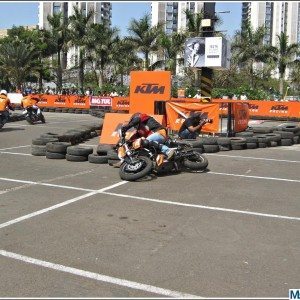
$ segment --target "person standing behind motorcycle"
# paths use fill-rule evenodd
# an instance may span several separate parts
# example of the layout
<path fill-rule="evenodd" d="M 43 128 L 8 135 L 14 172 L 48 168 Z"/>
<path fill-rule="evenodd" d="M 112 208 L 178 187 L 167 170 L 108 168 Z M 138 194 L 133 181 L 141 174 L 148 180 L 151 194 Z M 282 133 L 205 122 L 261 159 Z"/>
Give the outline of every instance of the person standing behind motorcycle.
<path fill-rule="evenodd" d="M 139 113 L 135 113 L 131 118 L 128 123 L 122 126 L 121 130 L 124 137 L 126 133 L 130 128 L 134 127 L 137 131 L 131 139 L 143 137 L 148 141 L 150 145 L 156 146 L 162 153 L 166 155 L 169 160 L 174 154 L 175 149 L 170 148 L 165 145 L 164 144 L 168 137 L 166 128 L 165 128 L 158 122 L 152 117 L 146 114 Z"/>
<path fill-rule="evenodd" d="M 207 123 L 212 123 L 212 119 L 205 119 L 201 116 L 205 115 L 202 113 L 192 113 L 183 123 L 179 130 L 179 138 L 184 139 L 196 139 L 197 136 L 201 130 L 202 127 Z"/>
<path fill-rule="evenodd" d="M 14 109 L 12 105 L 10 100 L 7 95 L 7 91 L 5 90 L 1 90 L 0 93 L 0 111 L 4 117 L 6 123 L 9 118 L 9 109 L 13 111 L 14 111 Z"/>
<path fill-rule="evenodd" d="M 23 115 L 24 113 L 25 115 L 27 107 L 31 107 L 37 110 L 37 114 L 39 115 L 41 114 L 41 110 L 40 109 L 37 105 L 37 104 L 39 100 L 37 96 L 29 95 L 28 94 L 25 90 L 23 93 L 23 98 L 21 100 L 21 107 L 25 108 L 24 109 Z"/>

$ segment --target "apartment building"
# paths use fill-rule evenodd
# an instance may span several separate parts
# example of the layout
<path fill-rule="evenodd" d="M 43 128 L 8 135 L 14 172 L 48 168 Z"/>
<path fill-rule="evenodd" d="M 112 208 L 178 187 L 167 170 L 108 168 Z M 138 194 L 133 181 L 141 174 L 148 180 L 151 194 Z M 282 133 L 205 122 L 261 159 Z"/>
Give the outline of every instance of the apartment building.
<path fill-rule="evenodd" d="M 111 26 L 111 16 L 112 18 L 111 3 L 109 2 L 77 2 L 73 1 L 63 2 L 45 2 L 39 1 L 39 29 L 49 29 L 49 23 L 47 19 L 47 15 L 53 15 L 59 13 L 63 13 L 64 17 L 67 18 L 74 14 L 74 7 L 79 7 L 83 14 L 87 14 L 90 10 L 94 10 L 93 23 L 100 23 L 106 21 Z M 63 64 L 65 68 L 69 68 L 74 66 L 78 60 L 78 52 L 75 47 L 73 47 L 67 51 L 64 55 L 63 60 Z"/>
<path fill-rule="evenodd" d="M 300 2 L 287 2 L 278 1 L 274 2 L 242 2 L 242 25 L 247 21 L 249 21 L 253 27 L 255 29 L 261 26 L 265 26 L 266 32 L 264 39 L 264 43 L 266 44 L 275 46 L 277 42 L 277 37 L 281 32 L 285 32 L 289 37 L 289 44 L 296 43 L 300 43 Z M 288 77 L 289 70 L 287 70 L 286 75 Z M 278 78 L 278 73 L 274 75 Z"/>
<path fill-rule="evenodd" d="M 197 13 L 201 11 L 204 6 L 204 2 L 191 2 L 180 1 L 176 2 L 151 2 L 151 9 L 152 25 L 155 25 L 161 22 L 165 24 L 165 33 L 170 34 L 173 32 L 179 32 L 186 29 L 187 21 L 186 15 L 184 13 L 186 9 L 190 10 L 193 13 Z"/>

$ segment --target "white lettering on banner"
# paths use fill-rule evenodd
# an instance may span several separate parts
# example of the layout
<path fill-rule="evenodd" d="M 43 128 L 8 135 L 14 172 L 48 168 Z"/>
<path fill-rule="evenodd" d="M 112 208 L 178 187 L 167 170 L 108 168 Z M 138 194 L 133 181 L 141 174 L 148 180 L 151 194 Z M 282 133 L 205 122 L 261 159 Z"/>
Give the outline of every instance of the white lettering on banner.
<path fill-rule="evenodd" d="M 90 99 L 90 105 L 93 106 L 112 106 L 112 98 L 110 97 L 96 97 L 92 96 Z"/>

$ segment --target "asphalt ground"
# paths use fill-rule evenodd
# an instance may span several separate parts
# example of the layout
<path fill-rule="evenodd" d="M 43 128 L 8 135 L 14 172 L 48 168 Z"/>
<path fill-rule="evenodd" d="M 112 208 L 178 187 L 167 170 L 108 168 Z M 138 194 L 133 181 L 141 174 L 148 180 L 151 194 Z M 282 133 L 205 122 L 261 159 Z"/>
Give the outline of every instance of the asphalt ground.
<path fill-rule="evenodd" d="M 30 141 L 42 133 L 51 131 L 59 133 L 82 124 L 96 123 L 99 119 L 88 115 L 45 113 L 47 123 L 33 126 L 23 121 L 6 124 L 0 134 L 0 266 L 0 297 L 174 297 L 178 298 L 187 297 L 288 297 L 289 289 L 300 288 L 300 145 L 208 154 L 209 170 L 204 173 L 184 173 L 149 178 L 139 182 L 128 182 L 120 180 L 117 169 L 107 165 L 98 165 L 87 162 L 69 162 L 65 160 L 51 160 L 30 155 Z M 99 137 L 85 142 L 86 145 L 98 145 Z"/>

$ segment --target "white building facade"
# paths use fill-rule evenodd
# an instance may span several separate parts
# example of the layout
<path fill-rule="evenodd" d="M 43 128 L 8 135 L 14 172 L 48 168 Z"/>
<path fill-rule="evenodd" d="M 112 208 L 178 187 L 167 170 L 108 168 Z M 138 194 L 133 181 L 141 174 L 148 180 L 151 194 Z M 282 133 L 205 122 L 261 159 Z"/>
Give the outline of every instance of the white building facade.
<path fill-rule="evenodd" d="M 242 7 L 242 22 L 249 21 L 255 30 L 256 29 L 261 26 L 265 26 L 267 32 L 264 38 L 264 43 L 270 45 L 276 46 L 278 42 L 277 35 L 280 35 L 281 32 L 285 32 L 289 38 L 289 44 L 300 43 L 300 2 L 285 2 L 278 1 L 274 2 L 243 2 Z M 287 69 L 286 75 L 287 77 L 289 72 Z M 278 72 L 274 76 L 278 78 Z"/>
<path fill-rule="evenodd" d="M 68 18 L 73 15 L 74 11 L 74 7 L 79 7 L 83 14 L 87 15 L 88 11 L 94 10 L 93 23 L 101 23 L 105 20 L 111 27 L 111 16 L 112 18 L 111 3 L 109 2 L 77 2 L 73 1 L 63 2 L 45 2 L 39 1 L 39 29 L 49 29 L 49 24 L 47 18 L 48 14 L 52 16 L 55 14 L 62 13 L 64 17 Z M 64 67 L 68 68 L 73 67 L 76 63 L 78 59 L 78 52 L 75 47 L 71 47 L 68 51 L 63 59 L 65 62 Z"/>
<path fill-rule="evenodd" d="M 166 34 L 171 34 L 174 32 L 181 32 L 187 30 L 187 20 L 186 16 L 185 11 L 188 10 L 192 13 L 199 13 L 204 7 L 204 2 L 197 2 L 199 1 L 191 2 L 180 1 L 176 2 L 155 2 L 157 1 L 151 3 L 151 16 L 152 26 L 156 26 L 159 22 L 164 24 L 164 30 Z M 184 68 L 177 65 L 176 72 L 179 76 L 184 74 Z M 153 54 L 150 58 L 150 63 L 154 63 L 158 59 L 157 55 Z"/>

